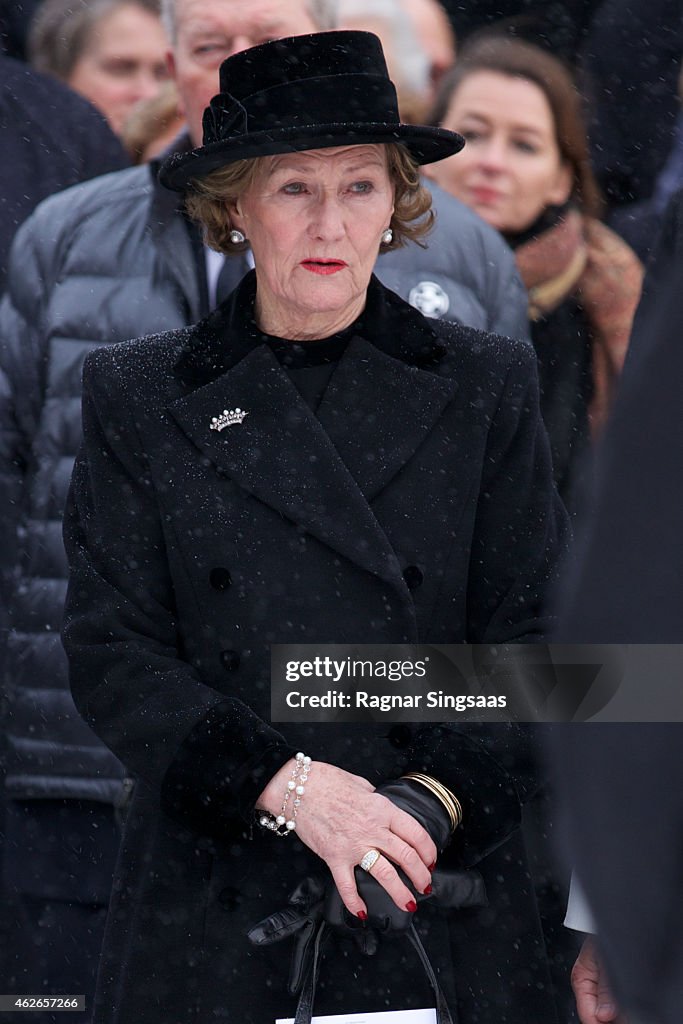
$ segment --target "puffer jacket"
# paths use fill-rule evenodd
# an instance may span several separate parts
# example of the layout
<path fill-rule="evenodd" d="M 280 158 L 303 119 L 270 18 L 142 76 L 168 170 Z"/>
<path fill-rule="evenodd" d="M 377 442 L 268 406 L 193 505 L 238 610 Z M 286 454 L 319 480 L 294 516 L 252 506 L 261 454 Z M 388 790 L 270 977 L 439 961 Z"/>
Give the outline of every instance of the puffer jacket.
<path fill-rule="evenodd" d="M 19 231 L 12 251 L 7 292 L 0 307 L 0 566 L 6 615 L 2 648 L 2 685 L 7 699 L 4 730 L 7 746 L 6 787 L 8 796 L 23 799 L 54 797 L 119 802 L 130 787 L 118 762 L 91 732 L 73 706 L 59 636 L 68 571 L 61 538 L 61 521 L 74 458 L 80 441 L 80 381 L 83 358 L 94 347 L 186 326 L 207 313 L 206 285 L 177 196 L 157 186 L 153 167 L 143 166 L 107 175 L 44 201 Z M 518 337 L 527 337 L 526 297 L 511 254 L 498 235 L 458 202 L 435 190 L 437 224 L 426 250 L 414 245 L 381 257 L 376 271 L 381 280 L 427 314 L 458 320 L 467 325 Z"/>
<path fill-rule="evenodd" d="M 499 233 L 463 204 L 431 182 L 425 182 L 431 191 L 436 218 L 434 230 L 426 238 L 427 249 L 414 244 L 379 256 L 375 272 L 380 281 L 428 317 L 451 320 L 492 333 L 518 339 L 530 339 L 526 291 L 519 275 L 512 252 Z"/>

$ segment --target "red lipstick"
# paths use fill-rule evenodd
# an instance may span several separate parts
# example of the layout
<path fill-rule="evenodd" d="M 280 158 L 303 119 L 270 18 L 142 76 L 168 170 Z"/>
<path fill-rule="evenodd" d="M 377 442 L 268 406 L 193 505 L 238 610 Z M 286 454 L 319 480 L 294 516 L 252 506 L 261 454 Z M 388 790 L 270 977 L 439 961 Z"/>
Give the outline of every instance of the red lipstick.
<path fill-rule="evenodd" d="M 300 262 L 300 266 L 312 273 L 323 275 L 330 275 L 339 272 L 348 266 L 343 260 L 329 259 L 307 259 Z"/>
<path fill-rule="evenodd" d="M 499 198 L 500 194 L 497 190 L 484 186 L 479 186 L 471 189 L 472 194 L 476 201 L 488 205 L 495 203 Z"/>

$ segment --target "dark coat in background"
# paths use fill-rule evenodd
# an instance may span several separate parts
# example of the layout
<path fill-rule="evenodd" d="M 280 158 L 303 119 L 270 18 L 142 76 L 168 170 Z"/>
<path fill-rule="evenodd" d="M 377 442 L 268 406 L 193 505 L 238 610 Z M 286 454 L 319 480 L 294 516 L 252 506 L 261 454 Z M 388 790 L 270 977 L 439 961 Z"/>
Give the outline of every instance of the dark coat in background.
<path fill-rule="evenodd" d="M 7 55 L 22 59 L 26 57 L 26 44 L 30 24 L 43 0 L 0 0 L 0 46 Z"/>
<path fill-rule="evenodd" d="M 16 230 L 42 199 L 79 182 L 127 166 L 130 162 L 121 145 L 101 114 L 87 101 L 62 84 L 10 58 L 0 55 L 0 132 L 3 148 L 3 159 L 0 164 L 0 294 L 4 291 L 9 249 Z"/>
<path fill-rule="evenodd" d="M 679 0 L 603 0 L 593 19 L 582 53 L 582 86 L 587 98 L 588 124 L 593 168 L 609 205 L 618 206 L 646 199 L 652 195 L 657 177 L 669 156 L 674 140 L 680 105 L 678 85 L 683 49 L 683 6 Z"/>
<path fill-rule="evenodd" d="M 683 568 L 679 491 L 681 459 L 683 455 L 683 418 L 680 413 L 680 383 L 683 373 L 683 348 L 680 344 L 683 268 L 680 262 L 658 279 L 651 270 L 646 276 L 642 311 L 637 312 L 632 343 L 633 352 L 626 364 L 619 395 L 597 465 L 598 481 L 594 513 L 580 542 L 581 560 L 573 579 L 562 631 L 568 641 L 584 643 L 680 643 L 682 634 Z"/>
<path fill-rule="evenodd" d="M 631 342 L 627 354 L 624 371 L 626 376 L 636 372 L 640 359 L 646 357 L 659 342 L 657 325 L 662 305 L 675 290 L 676 275 L 683 264 L 683 188 L 673 195 L 664 212 L 661 228 L 655 239 L 643 285 L 641 300 L 635 315 Z M 665 324 L 665 330 L 671 325 Z"/>
<path fill-rule="evenodd" d="M 552 749 L 567 813 L 565 849 L 574 862 L 596 919 L 601 949 L 620 1003 L 647 1021 L 679 1024 L 683 1002 L 683 920 L 679 909 L 683 882 L 683 723 L 592 725 L 559 729 Z M 646 287 L 646 305 L 636 321 L 633 362 L 628 362 L 599 467 L 596 513 L 585 538 L 581 558 L 567 597 L 559 638 L 565 642 L 649 644 L 680 644 L 683 640 L 683 545 L 681 541 L 681 466 L 683 462 L 683 424 L 680 383 L 683 376 L 683 349 L 679 340 L 683 314 L 683 263 L 677 262 L 664 280 L 651 280 Z M 653 671 L 642 654 L 642 687 L 647 693 Z M 669 683 L 680 692 L 680 657 L 676 658 Z M 670 241 L 676 238 L 676 225 L 672 222 Z"/>
<path fill-rule="evenodd" d="M 574 63 L 594 11 L 600 0 L 441 0 L 453 22 L 459 43 L 463 42 L 474 32 L 493 29 L 497 31 L 503 30 L 510 34 L 546 48 L 570 62 Z"/>
<path fill-rule="evenodd" d="M 37 353 L 19 337 L 12 361 L 6 358 L 11 341 L 5 320 L 0 330 L 0 684 L 0 827 L 3 837 L 0 871 L 0 973 L 5 991 L 53 992 L 64 985 L 86 991 L 98 938 L 90 929 L 95 917 L 103 920 L 118 837 L 113 817 L 102 804 L 91 804 L 81 829 L 75 824 L 80 810 L 57 803 L 72 783 L 69 795 L 78 799 L 85 789 L 98 796 L 97 768 L 115 759 L 105 753 L 94 767 L 78 744 L 92 733 L 80 726 L 69 733 L 52 698 L 53 666 L 65 664 L 58 637 L 65 586 L 50 585 L 38 595 L 33 590 L 30 615 L 22 615 L 20 629 L 32 632 L 32 638 L 8 666 L 7 626 L 19 592 L 26 613 L 26 592 L 7 575 L 19 560 L 16 520 L 19 509 L 17 478 L 41 480 L 30 496 L 34 510 L 40 504 L 42 521 L 55 514 L 51 481 L 41 476 L 27 444 L 13 445 L 18 434 L 34 430 L 41 435 L 40 446 L 46 456 L 45 434 L 26 412 L 29 405 L 41 403 L 45 389 L 52 393 L 50 420 L 55 426 L 68 384 L 55 370 L 54 351 Z M 0 135 L 3 159 L 0 163 L 0 295 L 6 288 L 10 246 L 18 228 L 42 199 L 73 184 L 126 166 L 130 161 L 100 112 L 66 86 L 0 54 Z M 8 726 L 7 697 L 21 686 L 23 699 L 17 716 L 25 723 L 23 756 L 24 779 L 13 795 L 20 799 L 30 793 L 32 804 L 27 818 L 23 804 L 5 801 L 5 782 L 16 752 L 12 742 L 17 732 Z M 52 541 L 41 529 L 21 566 L 30 574 L 42 562 L 41 572 L 54 577 L 56 564 L 42 546 L 61 552 L 59 533 Z M 46 266 L 41 264 L 27 301 L 32 324 L 39 315 L 39 294 L 48 286 Z M 54 757 L 55 734 L 46 723 L 62 723 L 62 738 L 67 734 L 71 757 Z M 0 13 L 15 19 L 34 5 L 7 3 Z M 49 779 L 45 779 L 44 756 L 57 764 Z M 55 799 L 53 818 L 39 798 Z M 63 431 L 58 431 L 57 449 L 69 446 Z M 87 923 L 79 930 L 76 919 L 81 911 Z M 59 464 L 59 456 L 51 446 L 50 460 Z M 92 870 L 94 845 L 99 870 Z M 54 225 L 48 224 L 44 237 L 51 237 Z M 32 785 L 42 773 L 44 785 Z M 59 905 L 58 921 L 50 912 Z M 66 906 L 74 897 L 80 906 Z"/>
<path fill-rule="evenodd" d="M 428 322 L 376 282 L 371 284 L 363 336 L 352 339 L 314 416 L 270 350 L 243 331 L 255 285 L 251 275 L 228 305 L 194 328 L 99 351 L 87 359 L 84 374 L 84 448 L 76 467 L 64 529 L 72 567 L 65 632 L 74 697 L 84 716 L 137 778 L 107 930 L 96 1016 L 97 1022 L 265 1021 L 294 1013 L 285 991 L 287 949 L 251 950 L 244 936 L 249 926 L 282 905 L 301 876 L 321 870 L 321 862 L 296 840 L 275 847 L 271 834 L 247 826 L 258 793 L 295 748 L 378 781 L 411 766 L 430 770 L 461 795 L 469 821 L 449 855 L 452 863 L 479 864 L 489 884 L 490 909 L 445 916 L 431 907 L 419 915 L 426 945 L 465 1024 L 556 1020 L 531 888 L 515 836 L 505 842 L 529 790 L 524 733 L 518 727 L 414 727 L 405 735 L 381 725 L 288 727 L 285 737 L 269 725 L 269 644 L 280 642 L 496 642 L 539 639 L 548 627 L 541 608 L 566 540 L 566 519 L 552 486 L 548 444 L 539 414 L 533 349 L 442 322 Z M 349 949 L 324 963 L 318 1013 L 430 1005 L 421 970 L 403 946 L 390 945 L 365 967 Z M 213 415 L 238 406 L 247 413 L 242 423 L 221 432 L 209 429 Z"/>
<path fill-rule="evenodd" d="M 683 1002 L 683 925 L 679 910 L 683 881 L 683 772 L 681 753 L 683 748 L 683 723 L 590 724 L 559 727 L 549 748 L 558 779 L 558 795 L 567 813 L 561 832 L 563 854 L 572 858 L 595 920 L 599 950 L 618 1003 L 631 1020 L 679 1024 Z M 680 687 L 680 656 L 672 658 L 671 686 Z M 643 670 L 642 687 L 647 688 L 651 672 Z"/>

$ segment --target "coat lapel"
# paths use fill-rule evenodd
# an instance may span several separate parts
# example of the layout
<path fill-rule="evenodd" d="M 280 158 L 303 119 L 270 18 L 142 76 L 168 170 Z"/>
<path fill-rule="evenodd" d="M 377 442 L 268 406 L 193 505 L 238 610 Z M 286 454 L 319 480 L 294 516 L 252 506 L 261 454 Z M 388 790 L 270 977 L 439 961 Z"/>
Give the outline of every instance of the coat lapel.
<path fill-rule="evenodd" d="M 369 503 L 405 464 L 435 424 L 457 387 L 454 381 L 419 368 L 415 361 L 433 361 L 436 349 L 433 334 L 420 317 L 398 299 L 399 309 L 387 309 L 382 287 L 374 283 L 369 322 L 373 332 L 401 332 L 400 351 L 393 342 L 386 352 L 365 337 L 354 337 L 334 373 L 316 418 L 270 350 L 244 327 L 255 286 L 253 273 L 247 277 L 227 304 L 196 326 L 175 370 L 192 391 L 171 403 L 168 411 L 199 450 L 243 488 L 354 563 L 395 585 L 404 586 L 399 562 Z M 237 409 L 247 413 L 242 420 L 219 431 L 211 428 L 212 417 Z"/>
<path fill-rule="evenodd" d="M 351 343 L 329 384 L 318 412 L 318 419 L 367 501 L 372 501 L 415 453 L 455 394 L 458 384 L 450 378 L 442 378 L 391 357 L 363 338 L 356 338 Z"/>
<path fill-rule="evenodd" d="M 395 585 L 401 578 L 398 560 L 355 481 L 322 428 L 268 348 L 260 345 L 223 376 L 171 404 L 168 411 L 193 442 L 215 465 L 253 495 L 355 563 Z M 211 419 L 227 409 L 247 412 L 242 422 L 219 431 L 211 429 Z"/>

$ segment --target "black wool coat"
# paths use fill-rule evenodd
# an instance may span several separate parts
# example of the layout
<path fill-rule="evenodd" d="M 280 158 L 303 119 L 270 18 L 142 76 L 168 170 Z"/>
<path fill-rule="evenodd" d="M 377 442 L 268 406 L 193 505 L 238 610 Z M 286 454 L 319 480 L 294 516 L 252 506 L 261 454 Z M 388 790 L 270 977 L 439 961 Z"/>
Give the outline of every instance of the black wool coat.
<path fill-rule="evenodd" d="M 0 165 L 0 191 L 3 213 L 0 223 L 0 295 L 5 290 L 10 248 L 17 229 L 41 200 L 75 184 L 128 166 L 130 161 L 120 142 L 99 110 L 62 83 L 29 67 L 23 60 L 18 61 L 0 54 L 0 126 L 2 131 L 4 159 Z"/>
<path fill-rule="evenodd" d="M 683 319 L 682 193 L 671 204 L 655 261 L 648 270 L 643 298 L 634 325 L 632 348 L 598 461 L 595 512 L 585 532 L 579 559 L 566 589 L 558 638 L 560 642 L 628 644 L 638 655 L 630 654 L 629 675 L 641 671 L 641 689 L 651 702 L 653 721 L 563 727 L 553 733 L 553 752 L 561 797 L 565 805 L 565 848 L 580 877 L 596 919 L 602 953 L 620 1005 L 634 1018 L 678 1024 L 683 1004 L 683 925 L 680 912 L 683 836 L 683 725 L 657 695 L 679 692 L 678 646 L 683 642 L 683 547 L 681 543 L 680 468 L 683 457 L 683 420 L 680 414 L 680 383 L 683 371 L 680 325 Z M 657 658 L 646 645 L 660 645 Z M 633 808 L 639 808 L 635 829 Z"/>
<path fill-rule="evenodd" d="M 137 779 L 111 904 L 95 1021 L 156 1024 L 222 1021 L 271 1024 L 277 1016 L 293 1016 L 294 1002 L 286 993 L 288 948 L 253 949 L 244 936 L 250 926 L 281 906 L 302 876 L 326 869 L 295 836 L 281 842 L 248 822 L 256 799 L 267 781 L 296 748 L 379 782 L 411 767 L 430 771 L 459 793 L 468 821 L 446 859 L 480 866 L 489 884 L 490 908 L 450 915 L 428 906 L 418 912 L 424 941 L 464 1024 L 555 1020 L 529 882 L 513 831 L 530 784 L 523 731 L 513 726 L 292 726 L 283 735 L 269 724 L 269 645 L 278 642 L 498 642 L 535 640 L 545 635 L 544 597 L 566 543 L 566 517 L 553 488 L 548 443 L 539 413 L 534 352 L 529 345 L 426 319 L 372 279 L 362 336 L 353 337 L 314 416 L 269 348 L 244 329 L 256 290 L 253 273 L 221 308 L 195 327 L 96 351 L 86 361 L 84 373 L 84 445 L 77 461 L 64 525 L 72 569 L 64 633 L 75 701 L 86 719 Z M 430 993 L 413 952 L 397 941 L 363 964 L 355 948 L 341 947 L 325 958 L 316 1013 L 430 1006 Z M 219 432 L 210 428 L 213 416 L 239 408 L 244 420 Z"/>

